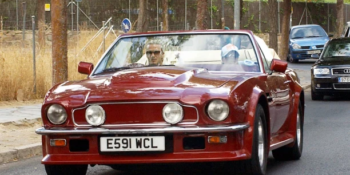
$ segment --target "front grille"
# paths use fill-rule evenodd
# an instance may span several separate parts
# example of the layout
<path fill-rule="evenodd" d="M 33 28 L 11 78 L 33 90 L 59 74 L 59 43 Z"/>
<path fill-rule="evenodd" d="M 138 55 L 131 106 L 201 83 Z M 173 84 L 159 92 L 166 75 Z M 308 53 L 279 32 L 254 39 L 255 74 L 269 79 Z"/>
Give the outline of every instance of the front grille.
<path fill-rule="evenodd" d="M 301 46 L 301 49 L 310 49 L 310 46 Z"/>
<path fill-rule="evenodd" d="M 334 89 L 350 89 L 350 83 L 345 84 L 343 83 L 334 83 Z"/>
<path fill-rule="evenodd" d="M 350 70 L 350 68 L 339 68 L 337 69 L 332 69 L 332 73 L 335 74 L 350 74 Z M 345 70 L 349 70 L 349 71 L 343 71 Z"/>
<path fill-rule="evenodd" d="M 316 48 L 323 48 L 325 46 L 323 45 L 316 45 Z"/>
<path fill-rule="evenodd" d="M 131 103 L 123 102 L 112 102 L 107 104 L 99 104 L 105 111 L 106 118 L 104 126 L 121 125 L 136 125 L 140 124 L 153 125 L 162 125 L 167 124 L 163 118 L 162 112 L 163 108 L 169 102 L 135 102 Z M 194 123 L 198 121 L 198 112 L 196 108 L 192 106 L 184 105 L 182 106 L 184 114 L 184 117 L 181 123 Z M 76 126 L 80 126 L 89 125 L 85 118 L 85 113 L 87 106 L 82 108 L 76 109 L 73 112 L 73 116 L 74 122 Z"/>

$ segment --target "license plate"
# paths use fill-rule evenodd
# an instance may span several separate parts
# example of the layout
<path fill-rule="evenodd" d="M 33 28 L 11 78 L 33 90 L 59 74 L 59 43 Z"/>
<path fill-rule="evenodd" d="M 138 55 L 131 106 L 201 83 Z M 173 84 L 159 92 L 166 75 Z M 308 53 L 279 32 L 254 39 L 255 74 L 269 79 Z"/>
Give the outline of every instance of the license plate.
<path fill-rule="evenodd" d="M 316 54 L 321 53 L 321 50 L 314 50 L 310 51 L 307 51 L 307 54 Z"/>
<path fill-rule="evenodd" d="M 141 136 L 139 137 L 101 137 L 100 140 L 100 151 L 103 152 L 118 152 L 137 151 L 164 151 L 165 149 L 165 137 L 163 136 Z"/>
<path fill-rule="evenodd" d="M 338 82 L 350 82 L 350 77 L 338 77 Z"/>

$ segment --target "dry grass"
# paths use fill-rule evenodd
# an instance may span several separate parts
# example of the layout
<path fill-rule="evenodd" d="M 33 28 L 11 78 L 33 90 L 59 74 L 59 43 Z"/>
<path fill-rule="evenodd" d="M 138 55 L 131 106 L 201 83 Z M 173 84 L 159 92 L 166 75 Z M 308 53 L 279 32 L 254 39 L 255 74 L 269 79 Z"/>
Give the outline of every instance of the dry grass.
<path fill-rule="evenodd" d="M 44 47 L 36 46 L 36 93 L 33 92 L 34 88 L 33 57 L 31 40 L 29 40 L 24 44 L 19 40 L 16 42 L 7 43 L 3 33 L 0 33 L 0 101 L 16 100 L 16 94 L 18 90 L 22 90 L 24 95 L 24 100 L 43 98 L 45 94 L 52 86 L 52 62 L 51 45 L 49 41 L 47 44 L 49 46 Z M 79 74 L 77 70 L 78 63 L 81 61 L 92 62 L 95 66 L 103 52 L 96 52 L 102 41 L 102 35 L 95 39 L 84 52 L 79 52 L 93 36 L 98 31 L 83 31 L 78 35 L 68 35 L 68 80 L 77 80 L 86 78 L 86 75 Z M 106 40 L 106 49 L 116 38 L 113 34 L 109 34 Z"/>

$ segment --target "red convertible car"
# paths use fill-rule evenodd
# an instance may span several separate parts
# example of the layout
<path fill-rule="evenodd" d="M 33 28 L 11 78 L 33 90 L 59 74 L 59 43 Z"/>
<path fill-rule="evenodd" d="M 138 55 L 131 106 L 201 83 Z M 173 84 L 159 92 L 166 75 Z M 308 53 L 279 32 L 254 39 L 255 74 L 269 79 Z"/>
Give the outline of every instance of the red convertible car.
<path fill-rule="evenodd" d="M 42 136 L 43 160 L 47 174 L 86 174 L 88 165 L 108 165 L 116 169 L 131 165 L 162 163 L 223 162 L 230 164 L 227 168 L 235 172 L 243 172 L 253 174 L 266 174 L 268 151 L 272 151 L 274 158 L 280 160 L 300 159 L 303 147 L 304 93 L 296 73 L 287 67 L 287 62 L 272 58 L 265 43 L 248 30 L 210 30 L 208 31 L 162 32 L 121 35 L 109 48 L 94 68 L 92 63 L 80 62 L 78 68 L 79 73 L 88 75 L 86 79 L 78 81 L 69 81 L 56 85 L 49 90 L 41 107 L 43 126 L 35 131 Z"/>

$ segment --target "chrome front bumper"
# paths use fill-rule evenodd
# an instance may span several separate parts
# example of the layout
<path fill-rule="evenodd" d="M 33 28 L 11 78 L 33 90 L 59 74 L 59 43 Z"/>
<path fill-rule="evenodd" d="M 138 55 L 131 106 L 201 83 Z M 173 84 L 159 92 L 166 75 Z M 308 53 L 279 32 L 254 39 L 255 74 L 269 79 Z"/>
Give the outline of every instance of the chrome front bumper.
<path fill-rule="evenodd" d="M 161 128 L 157 128 L 123 129 L 119 129 L 97 128 L 76 128 L 72 129 L 58 128 L 54 128 L 46 129 L 43 127 L 36 129 L 35 133 L 42 135 L 59 135 L 82 134 L 139 134 L 162 133 L 192 133 L 227 132 L 233 132 L 245 129 L 249 127 L 249 124 L 238 124 L 236 125 L 216 125 L 204 127 L 177 127 L 173 126 Z"/>

